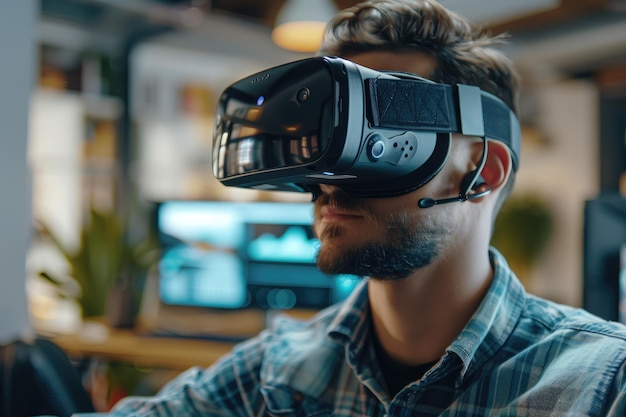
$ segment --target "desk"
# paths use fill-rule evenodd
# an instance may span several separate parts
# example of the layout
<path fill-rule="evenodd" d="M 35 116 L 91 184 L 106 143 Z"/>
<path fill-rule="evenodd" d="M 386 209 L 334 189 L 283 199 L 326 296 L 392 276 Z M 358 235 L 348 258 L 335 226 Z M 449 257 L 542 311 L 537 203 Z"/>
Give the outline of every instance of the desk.
<path fill-rule="evenodd" d="M 208 367 L 222 356 L 230 351 L 235 344 L 231 342 L 178 337 L 160 337 L 141 334 L 139 330 L 113 328 L 105 324 L 105 319 L 91 322 L 85 322 L 83 330 L 80 334 L 53 336 L 52 340 L 71 356 L 77 357 L 98 358 L 135 365 L 141 367 L 163 368 L 182 371 L 194 366 Z M 159 324 L 165 328 L 176 328 L 183 334 L 191 334 L 195 331 L 201 334 L 221 334 L 225 337 L 251 337 L 261 331 L 265 325 L 265 313 L 256 311 L 247 311 L 224 313 L 195 312 L 182 309 L 169 311 L 168 315 L 161 313 Z M 305 320 L 310 318 L 317 312 L 309 310 L 290 310 L 282 313 L 297 319 Z M 150 323 L 144 320 L 143 325 L 138 328 L 155 328 L 155 323 Z"/>
<path fill-rule="evenodd" d="M 231 350 L 234 343 L 192 339 L 146 336 L 140 335 L 131 330 L 103 327 L 105 333 L 100 337 L 90 337 L 84 333 L 73 335 L 61 335 L 50 338 L 71 356 L 101 358 L 112 361 L 127 363 L 142 367 L 164 368 L 182 371 L 194 366 L 206 367 L 213 364 L 219 358 Z"/>

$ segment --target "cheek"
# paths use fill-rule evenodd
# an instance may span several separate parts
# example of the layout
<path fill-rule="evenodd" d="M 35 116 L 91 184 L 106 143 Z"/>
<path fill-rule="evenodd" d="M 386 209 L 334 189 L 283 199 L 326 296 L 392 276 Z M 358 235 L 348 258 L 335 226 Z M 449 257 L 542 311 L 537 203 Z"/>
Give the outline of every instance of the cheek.
<path fill-rule="evenodd" d="M 450 204 L 427 208 L 420 208 L 418 203 L 421 199 L 434 196 L 438 197 L 434 190 L 429 190 L 424 187 L 409 194 L 393 198 L 394 202 L 390 201 L 386 204 L 374 204 L 371 208 L 373 214 L 376 218 L 375 224 L 382 225 L 381 229 L 383 233 L 391 232 L 388 228 L 394 228 L 401 227 L 419 230 L 434 225 L 439 225 L 449 223 L 454 224 L 454 220 L 455 213 L 454 204 Z M 458 190 L 452 192 L 452 196 L 458 194 Z M 444 194 L 439 197 L 447 197 L 451 195 Z M 438 194 L 444 193 L 439 190 Z"/>
<path fill-rule="evenodd" d="M 394 213 L 397 215 L 407 215 L 411 217 L 415 215 L 417 211 L 423 211 L 418 206 L 419 200 L 429 195 L 433 191 L 428 191 L 427 185 L 419 189 L 401 196 L 368 200 L 368 206 L 371 211 L 373 216 L 375 216 L 377 220 L 384 220 Z"/>
<path fill-rule="evenodd" d="M 387 233 L 390 227 L 396 227 L 400 224 L 419 222 L 422 215 L 423 210 L 418 207 L 419 196 L 409 193 L 407 195 L 385 199 L 381 199 L 373 202 L 370 206 L 373 227 L 378 227 L 381 233 Z"/>

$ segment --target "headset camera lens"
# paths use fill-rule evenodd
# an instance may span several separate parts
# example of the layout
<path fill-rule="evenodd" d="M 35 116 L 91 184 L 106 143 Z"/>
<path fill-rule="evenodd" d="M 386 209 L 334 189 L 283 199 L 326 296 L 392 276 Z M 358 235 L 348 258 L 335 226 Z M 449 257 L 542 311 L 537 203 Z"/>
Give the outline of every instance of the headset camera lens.
<path fill-rule="evenodd" d="M 310 96 L 310 90 L 307 88 L 303 88 L 299 90 L 297 94 L 297 101 L 300 103 L 302 103 L 308 100 Z"/>

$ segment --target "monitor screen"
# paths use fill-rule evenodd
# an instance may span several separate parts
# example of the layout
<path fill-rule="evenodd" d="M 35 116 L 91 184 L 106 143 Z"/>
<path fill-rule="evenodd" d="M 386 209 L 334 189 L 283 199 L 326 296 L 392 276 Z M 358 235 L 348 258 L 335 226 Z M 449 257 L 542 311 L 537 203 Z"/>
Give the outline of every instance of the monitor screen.
<path fill-rule="evenodd" d="M 619 278 L 623 274 L 624 264 L 622 251 L 626 243 L 626 199 L 618 194 L 607 194 L 586 202 L 584 214 L 583 307 L 589 311 L 605 319 L 617 321 L 622 320 L 626 323 L 626 316 L 619 311 L 625 303 L 626 291 L 624 279 Z"/>
<path fill-rule="evenodd" d="M 258 308 L 263 309 L 318 309 L 345 299 L 360 279 L 350 275 L 327 275 L 318 270 L 315 263 L 318 244 L 311 227 L 313 212 L 313 203 L 257 202 L 202 201 L 167 201 L 156 204 L 156 225 L 161 247 L 161 255 L 158 267 L 160 302 L 169 305 L 230 309 Z"/>

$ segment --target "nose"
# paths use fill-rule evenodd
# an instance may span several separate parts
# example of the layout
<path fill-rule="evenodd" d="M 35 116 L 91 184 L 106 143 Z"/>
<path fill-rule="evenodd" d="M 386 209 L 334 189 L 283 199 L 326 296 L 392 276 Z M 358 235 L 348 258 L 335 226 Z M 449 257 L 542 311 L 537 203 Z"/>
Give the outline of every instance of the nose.
<path fill-rule="evenodd" d="M 319 186 L 322 193 L 328 194 L 332 194 L 337 192 L 341 189 L 338 187 L 333 185 L 325 184 L 320 184 Z"/>

